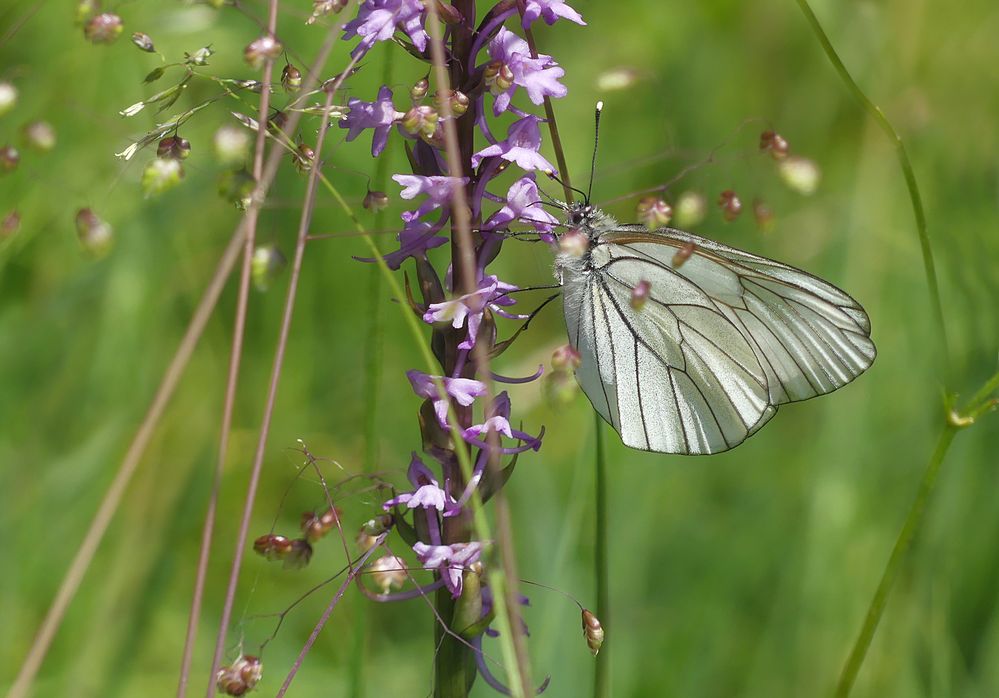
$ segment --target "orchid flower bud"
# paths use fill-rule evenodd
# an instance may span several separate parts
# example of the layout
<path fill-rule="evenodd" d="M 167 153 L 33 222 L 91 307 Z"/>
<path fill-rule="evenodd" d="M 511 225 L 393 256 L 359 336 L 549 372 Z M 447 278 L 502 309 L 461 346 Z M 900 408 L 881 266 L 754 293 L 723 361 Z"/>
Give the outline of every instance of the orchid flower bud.
<path fill-rule="evenodd" d="M 410 96 L 414 103 L 418 103 L 424 99 L 428 93 L 430 85 L 428 77 L 423 77 L 415 83 L 413 85 L 410 89 Z"/>
<path fill-rule="evenodd" d="M 483 74 L 483 81 L 493 95 L 497 95 L 506 91 L 514 84 L 515 76 L 511 68 L 501 61 L 495 60 L 486 65 Z"/>
<path fill-rule="evenodd" d="M 551 359 L 551 365 L 554 370 L 575 370 L 581 365 L 581 354 L 568 343 L 556 349 L 553 353 Z"/>
<path fill-rule="evenodd" d="M 312 14 L 306 22 L 306 24 L 312 24 L 317 21 L 320 17 L 330 14 L 336 14 L 342 11 L 348 5 L 348 0 L 314 0 L 313 5 L 313 10 Z"/>
<path fill-rule="evenodd" d="M 447 95 L 446 99 L 450 106 L 452 114 L 456 117 L 459 117 L 466 113 L 470 103 L 469 98 L 463 93 L 457 90 L 451 90 Z M 439 92 L 435 94 L 435 102 L 440 110 L 446 97 Z"/>
<path fill-rule="evenodd" d="M 418 106 L 412 108 L 406 112 L 401 121 L 401 125 L 404 130 L 412 135 L 419 136 L 426 138 L 432 138 L 436 131 L 439 119 L 439 114 L 435 109 L 429 106 Z"/>

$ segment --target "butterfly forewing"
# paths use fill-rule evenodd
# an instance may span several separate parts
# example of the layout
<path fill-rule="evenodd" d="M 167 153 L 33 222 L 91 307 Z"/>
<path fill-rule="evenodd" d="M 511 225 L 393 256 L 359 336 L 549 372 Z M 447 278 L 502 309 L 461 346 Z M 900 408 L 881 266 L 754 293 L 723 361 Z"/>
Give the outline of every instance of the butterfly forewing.
<path fill-rule="evenodd" d="M 596 229 L 585 266 L 564 269 L 565 313 L 571 340 L 583 358 L 576 377 L 598 412 L 618 430 L 627 446 L 668 453 L 714 453 L 734 447 L 762 426 L 781 404 L 830 392 L 854 379 L 871 365 L 876 353 L 869 336 L 870 322 L 862 307 L 840 289 L 806 272 L 681 231 L 666 228 L 650 232 L 642 226 L 612 225 Z M 649 284 L 648 298 L 638 309 L 631 304 L 633 290 L 641 281 Z M 673 266 L 674 254 L 685 248 L 684 263 Z"/>

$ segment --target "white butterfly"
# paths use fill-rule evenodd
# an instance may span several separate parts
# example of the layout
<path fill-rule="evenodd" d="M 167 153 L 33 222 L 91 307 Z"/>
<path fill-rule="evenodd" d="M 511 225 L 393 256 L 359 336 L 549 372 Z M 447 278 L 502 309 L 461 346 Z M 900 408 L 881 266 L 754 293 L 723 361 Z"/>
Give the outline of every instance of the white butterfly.
<path fill-rule="evenodd" d="M 619 432 L 625 444 L 643 450 L 679 454 L 711 454 L 734 448 L 764 425 L 780 405 L 835 391 L 867 370 L 876 356 L 869 319 L 863 308 L 844 291 L 804 271 L 669 227 L 651 231 L 642 225 L 622 225 L 590 205 L 577 203 L 568 208 L 571 230 L 560 236 L 555 270 L 563 289 L 564 313 L 570 341 L 582 360 L 575 377 L 597 411 Z"/>

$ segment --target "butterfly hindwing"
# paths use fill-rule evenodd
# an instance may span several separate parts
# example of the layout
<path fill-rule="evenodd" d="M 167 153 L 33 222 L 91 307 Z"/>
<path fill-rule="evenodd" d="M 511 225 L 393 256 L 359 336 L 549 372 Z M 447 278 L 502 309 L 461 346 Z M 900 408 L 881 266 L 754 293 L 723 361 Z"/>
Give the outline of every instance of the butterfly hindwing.
<path fill-rule="evenodd" d="M 576 378 L 598 411 L 619 431 L 626 445 L 646 450 L 688 454 L 716 453 L 734 447 L 757 429 L 775 412 L 770 403 L 765 373 L 750 342 L 697 285 L 658 262 L 629 254 L 624 245 L 601 245 L 595 248 L 593 272 L 566 279 L 565 313 L 570 337 L 583 359 Z M 632 288 L 643 279 L 651 282 L 652 293 L 640 311 L 631 306 Z"/>

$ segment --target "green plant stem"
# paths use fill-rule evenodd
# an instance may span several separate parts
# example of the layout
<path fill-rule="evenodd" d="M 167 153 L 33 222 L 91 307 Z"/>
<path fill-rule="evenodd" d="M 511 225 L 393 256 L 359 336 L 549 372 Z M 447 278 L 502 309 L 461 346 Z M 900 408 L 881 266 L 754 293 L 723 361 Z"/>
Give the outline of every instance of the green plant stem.
<path fill-rule="evenodd" d="M 990 377 L 982 387 L 969 401 L 964 411 L 966 413 L 973 412 L 981 409 L 993 393 L 999 390 L 999 370 Z"/>
<path fill-rule="evenodd" d="M 796 0 L 831 63 L 853 96 L 875 121 L 893 143 L 905 180 L 914 213 L 933 315 L 938 334 L 938 360 L 940 372 L 945 387 L 952 383 L 949 343 L 941 301 L 932 249 L 928 233 L 925 213 L 916 178 L 903 141 L 881 109 L 870 100 L 857 84 L 843 63 L 806 0 Z"/>
<path fill-rule="evenodd" d="M 608 645 L 612 626 L 610 622 L 608 541 L 607 520 L 607 479 L 602 417 L 594 411 L 596 445 L 595 452 L 596 491 L 595 506 L 595 565 L 594 574 L 596 583 L 597 609 L 596 615 L 607 635 L 600 652 L 596 657 L 595 666 L 593 695 L 597 698 L 607 698 L 610 694 L 610 673 Z"/>
<path fill-rule="evenodd" d="M 916 495 L 896 542 L 869 607 L 862 627 L 840 676 L 834 695 L 838 698 L 845 698 L 849 695 L 883 613 L 894 582 L 921 522 L 930 496 L 934 487 L 941 465 L 957 431 L 953 425 L 947 423 L 938 439 L 937 444 L 921 479 Z"/>

